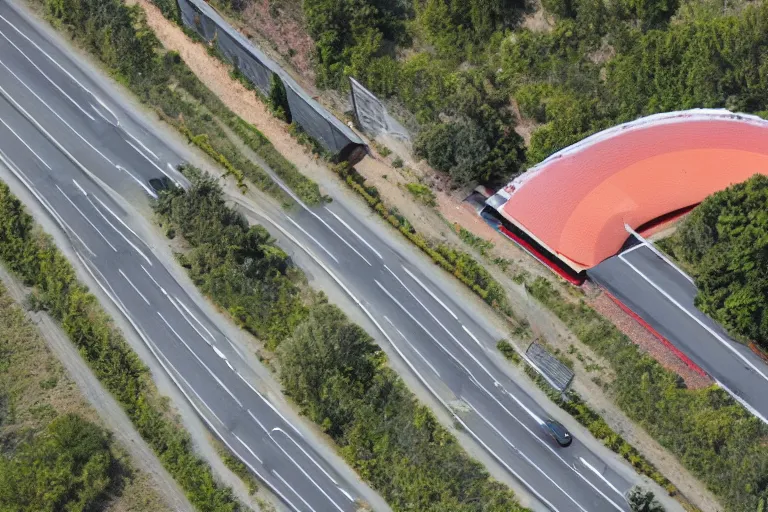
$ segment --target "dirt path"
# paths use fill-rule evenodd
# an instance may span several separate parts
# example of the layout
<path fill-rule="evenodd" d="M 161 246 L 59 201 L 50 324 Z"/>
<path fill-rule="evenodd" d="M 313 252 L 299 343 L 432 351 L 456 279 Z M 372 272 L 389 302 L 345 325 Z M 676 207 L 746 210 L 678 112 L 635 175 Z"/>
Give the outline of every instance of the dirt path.
<path fill-rule="evenodd" d="M 151 449 L 136 431 L 131 421 L 117 402 L 101 385 L 77 350 L 60 327 L 50 316 L 43 312 L 26 312 L 26 316 L 36 325 L 38 331 L 56 357 L 61 363 L 83 396 L 96 411 L 100 419 L 116 440 L 130 455 L 133 467 L 146 475 L 148 481 L 170 510 L 181 511 L 190 511 L 194 510 L 182 491 L 164 468 Z M 5 285 L 9 295 L 18 303 L 22 303 L 28 291 L 12 276 L 4 268 L 0 266 L 0 279 Z"/>

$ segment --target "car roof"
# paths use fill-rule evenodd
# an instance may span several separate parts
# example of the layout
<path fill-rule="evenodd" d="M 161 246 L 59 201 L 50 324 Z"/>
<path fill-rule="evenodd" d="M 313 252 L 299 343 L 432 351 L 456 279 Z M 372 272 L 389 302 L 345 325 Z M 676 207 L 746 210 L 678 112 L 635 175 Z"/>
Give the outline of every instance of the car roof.
<path fill-rule="evenodd" d="M 545 423 L 548 427 L 554 431 L 559 435 L 566 437 L 570 435 L 567 429 L 560 423 L 552 419 L 548 419 Z"/>

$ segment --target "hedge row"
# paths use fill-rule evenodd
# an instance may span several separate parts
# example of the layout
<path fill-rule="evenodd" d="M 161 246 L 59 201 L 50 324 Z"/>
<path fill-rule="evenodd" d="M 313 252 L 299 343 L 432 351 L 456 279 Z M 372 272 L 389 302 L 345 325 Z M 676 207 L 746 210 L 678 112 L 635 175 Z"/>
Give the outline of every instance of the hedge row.
<path fill-rule="evenodd" d="M 153 449 L 165 467 L 179 484 L 193 505 L 200 511 L 233 512 L 241 509 L 229 488 L 221 486 L 214 478 L 209 466 L 194 453 L 189 435 L 171 414 L 152 382 L 149 372 L 129 346 L 85 286 L 77 280 L 73 268 L 47 235 L 39 231 L 19 200 L 12 195 L 7 185 L 0 181 L 0 260 L 27 285 L 34 288 L 38 304 L 60 323 L 98 379 L 123 407 L 140 434 Z"/>

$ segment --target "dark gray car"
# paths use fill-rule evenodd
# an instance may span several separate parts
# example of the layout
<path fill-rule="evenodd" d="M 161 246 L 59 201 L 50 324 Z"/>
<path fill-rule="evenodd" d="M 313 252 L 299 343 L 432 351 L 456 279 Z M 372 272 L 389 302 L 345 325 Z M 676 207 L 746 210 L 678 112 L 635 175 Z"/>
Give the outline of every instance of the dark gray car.
<path fill-rule="evenodd" d="M 562 447 L 566 447 L 570 445 L 573 438 L 567 429 L 560 423 L 552 419 L 548 419 L 544 422 L 544 426 L 551 437 Z"/>

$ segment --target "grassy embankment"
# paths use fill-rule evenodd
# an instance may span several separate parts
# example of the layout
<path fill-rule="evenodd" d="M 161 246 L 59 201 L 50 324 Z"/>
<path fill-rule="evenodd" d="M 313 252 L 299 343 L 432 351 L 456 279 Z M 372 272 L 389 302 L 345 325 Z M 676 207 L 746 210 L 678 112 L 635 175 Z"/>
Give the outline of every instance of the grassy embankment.
<path fill-rule="evenodd" d="M 151 512 L 168 510 L 168 506 L 161 501 L 148 475 L 135 470 L 125 450 L 111 438 L 111 434 L 102 428 L 97 414 L 89 405 L 58 359 L 51 352 L 40 334 L 0 283 L 0 509 L 29 511 L 64 510 L 70 507 L 107 510 L 133 510 L 137 512 Z"/>

